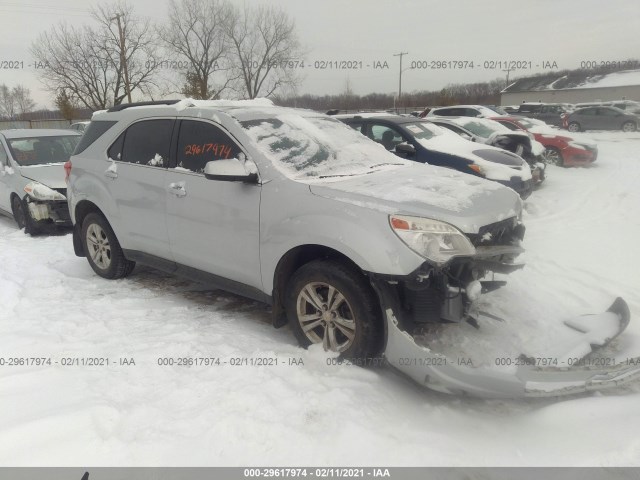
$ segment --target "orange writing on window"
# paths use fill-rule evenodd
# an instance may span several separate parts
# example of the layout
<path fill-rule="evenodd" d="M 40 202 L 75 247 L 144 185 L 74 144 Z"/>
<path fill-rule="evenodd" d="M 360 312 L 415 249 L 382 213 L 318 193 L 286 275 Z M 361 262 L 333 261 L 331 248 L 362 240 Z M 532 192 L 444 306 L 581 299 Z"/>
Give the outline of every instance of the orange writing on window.
<path fill-rule="evenodd" d="M 207 143 L 203 144 L 189 144 L 185 146 L 184 153 L 186 155 L 197 155 L 212 154 L 214 157 L 226 159 L 230 157 L 232 151 L 232 147 L 228 145 L 216 143 Z"/>

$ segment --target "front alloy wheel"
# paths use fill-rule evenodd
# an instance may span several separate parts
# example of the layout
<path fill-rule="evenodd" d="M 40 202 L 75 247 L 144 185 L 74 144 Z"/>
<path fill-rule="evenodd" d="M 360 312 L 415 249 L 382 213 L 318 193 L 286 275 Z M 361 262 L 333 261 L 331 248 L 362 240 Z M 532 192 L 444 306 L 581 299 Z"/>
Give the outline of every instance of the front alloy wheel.
<path fill-rule="evenodd" d="M 551 147 L 547 147 L 543 155 L 546 163 L 555 165 L 559 166 L 563 166 L 563 159 L 561 153 L 558 149 Z"/>
<path fill-rule="evenodd" d="M 630 121 L 626 122 L 622 125 L 622 130 L 625 132 L 632 132 L 636 131 L 637 126 L 636 125 L 634 122 Z"/>
<path fill-rule="evenodd" d="M 568 126 L 568 130 L 571 132 L 580 132 L 581 130 L 580 124 L 576 122 L 570 122 Z"/>
<path fill-rule="evenodd" d="M 317 259 L 304 264 L 291 277 L 284 293 L 284 306 L 289 323 L 296 338 L 304 348 L 314 344 L 322 344 L 325 351 L 335 352 L 346 358 L 363 360 L 375 358 L 382 350 L 384 335 L 383 319 L 379 301 L 365 275 L 356 268 L 335 260 L 325 259 Z"/>
<path fill-rule="evenodd" d="M 322 343 L 325 351 L 343 352 L 351 346 L 355 338 L 356 326 L 352 309 L 342 293 L 332 286 L 321 282 L 312 282 L 303 287 L 298 296 L 296 304 L 297 319 L 304 334 L 311 343 Z"/>

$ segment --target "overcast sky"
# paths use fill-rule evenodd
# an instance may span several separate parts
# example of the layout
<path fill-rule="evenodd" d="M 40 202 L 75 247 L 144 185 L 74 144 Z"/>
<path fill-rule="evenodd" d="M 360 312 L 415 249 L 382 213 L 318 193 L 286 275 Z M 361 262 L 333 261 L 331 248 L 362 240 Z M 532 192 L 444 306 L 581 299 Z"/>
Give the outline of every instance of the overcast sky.
<path fill-rule="evenodd" d="M 308 52 L 304 77 L 298 93 L 329 94 L 343 92 L 348 79 L 354 93 L 398 92 L 399 58 L 393 55 L 404 51 L 403 68 L 412 67 L 412 62 L 430 62 L 418 65 L 432 67 L 431 61 L 474 61 L 474 68 L 452 69 L 406 69 L 403 74 L 403 91 L 440 89 L 447 84 L 488 80 L 507 76 L 499 62 L 518 61 L 532 68 L 510 73 L 511 78 L 544 71 L 542 66 L 556 64 L 559 69 L 579 68 L 584 61 L 616 61 L 640 57 L 640 0 L 277 0 L 269 0 L 264 2 L 281 6 L 295 20 L 300 40 Z M 39 81 L 28 49 L 39 33 L 63 21 L 75 24 L 91 23 L 88 10 L 98 1 L 90 0 L 0 0 L 0 61 L 23 61 L 25 69 L 0 71 L 0 82 L 12 86 L 22 84 L 30 88 L 34 99 L 40 107 L 52 105 L 52 97 Z M 167 17 L 166 0 L 137 0 L 132 2 L 138 14 L 162 23 Z M 362 62 L 362 68 L 343 70 L 332 68 L 320 69 L 322 61 L 335 65 L 336 61 Z"/>

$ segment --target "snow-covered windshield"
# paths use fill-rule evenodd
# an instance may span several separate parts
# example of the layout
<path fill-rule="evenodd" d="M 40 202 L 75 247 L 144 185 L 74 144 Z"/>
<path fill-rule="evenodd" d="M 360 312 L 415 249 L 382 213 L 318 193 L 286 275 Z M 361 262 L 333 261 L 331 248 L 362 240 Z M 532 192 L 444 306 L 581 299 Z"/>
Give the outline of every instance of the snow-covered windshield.
<path fill-rule="evenodd" d="M 486 120 L 467 118 L 460 118 L 453 121 L 458 125 L 468 130 L 474 134 L 483 138 L 488 138 L 496 132 L 503 133 L 510 133 L 509 129 L 498 123 L 490 120 Z"/>
<path fill-rule="evenodd" d="M 60 163 L 68 161 L 81 137 L 80 135 L 68 136 L 47 136 L 9 139 L 8 142 L 11 153 L 14 159 L 22 166 L 41 165 L 55 163 Z"/>
<path fill-rule="evenodd" d="M 241 124 L 263 152 L 273 161 L 275 166 L 290 178 L 297 180 L 307 180 L 321 178 L 349 176 L 366 174 L 386 168 L 396 168 L 400 165 L 412 164 L 388 152 L 383 146 L 373 142 L 357 131 L 337 120 L 327 117 L 304 116 L 293 114 L 283 114 L 270 118 L 242 121 Z"/>

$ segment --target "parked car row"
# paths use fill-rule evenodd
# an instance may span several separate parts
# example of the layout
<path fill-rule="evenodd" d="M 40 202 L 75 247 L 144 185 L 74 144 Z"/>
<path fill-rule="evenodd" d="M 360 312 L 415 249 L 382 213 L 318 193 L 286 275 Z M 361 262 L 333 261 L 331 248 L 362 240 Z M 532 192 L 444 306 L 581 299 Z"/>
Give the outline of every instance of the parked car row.
<path fill-rule="evenodd" d="M 524 199 L 531 194 L 534 184 L 529 166 L 520 156 L 489 145 L 478 145 L 426 119 L 393 115 L 363 114 L 351 115 L 335 115 L 339 119 L 396 155 L 409 160 L 454 169 L 464 173 L 495 181 L 512 188 Z"/>

